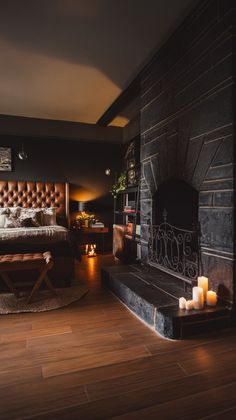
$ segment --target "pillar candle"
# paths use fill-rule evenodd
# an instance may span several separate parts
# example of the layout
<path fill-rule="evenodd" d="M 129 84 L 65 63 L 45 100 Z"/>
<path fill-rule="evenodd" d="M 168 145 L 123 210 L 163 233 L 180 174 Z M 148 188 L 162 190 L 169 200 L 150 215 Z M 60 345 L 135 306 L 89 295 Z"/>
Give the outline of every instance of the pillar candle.
<path fill-rule="evenodd" d="M 179 300 L 179 308 L 182 309 L 186 309 L 186 299 L 183 297 L 182 296 Z"/>
<path fill-rule="evenodd" d="M 203 276 L 199 276 L 201 277 L 198 277 L 198 287 L 199 287 L 203 288 L 204 298 L 205 302 L 207 298 L 208 284 L 208 278 Z"/>
<path fill-rule="evenodd" d="M 204 297 L 203 288 L 201 287 L 193 287 L 192 292 L 192 296 L 194 303 L 194 309 L 202 309 L 204 304 Z"/>
<path fill-rule="evenodd" d="M 207 305 L 210 306 L 215 306 L 217 302 L 217 296 L 215 292 L 213 291 L 208 291 L 207 294 Z"/>
<path fill-rule="evenodd" d="M 186 302 L 186 310 L 190 310 L 194 309 L 194 301 L 193 300 L 189 300 L 187 301 Z"/>

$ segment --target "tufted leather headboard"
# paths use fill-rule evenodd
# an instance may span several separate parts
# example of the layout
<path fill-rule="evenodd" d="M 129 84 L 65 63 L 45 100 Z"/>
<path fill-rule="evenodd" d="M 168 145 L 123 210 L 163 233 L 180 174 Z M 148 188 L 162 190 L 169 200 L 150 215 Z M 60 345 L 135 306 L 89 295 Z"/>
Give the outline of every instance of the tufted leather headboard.
<path fill-rule="evenodd" d="M 59 220 L 63 224 L 67 224 L 69 219 L 68 204 L 68 183 L 39 182 L 21 181 L 0 181 L 0 207 L 12 207 L 17 206 L 29 208 L 57 207 L 56 213 Z"/>

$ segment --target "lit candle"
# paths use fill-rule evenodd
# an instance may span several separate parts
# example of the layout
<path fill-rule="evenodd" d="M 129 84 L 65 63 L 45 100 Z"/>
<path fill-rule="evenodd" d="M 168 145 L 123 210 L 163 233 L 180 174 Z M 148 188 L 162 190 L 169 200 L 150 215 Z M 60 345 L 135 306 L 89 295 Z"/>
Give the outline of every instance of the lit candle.
<path fill-rule="evenodd" d="M 194 301 L 193 300 L 189 300 L 187 301 L 186 302 L 186 310 L 193 310 L 194 308 Z"/>
<path fill-rule="evenodd" d="M 208 278 L 203 276 L 199 276 L 201 277 L 198 277 L 198 287 L 201 287 L 203 290 L 204 295 L 204 299 L 206 302 L 208 287 Z"/>
<path fill-rule="evenodd" d="M 215 306 L 217 302 L 217 296 L 215 292 L 213 291 L 208 291 L 207 294 L 207 305 L 210 306 Z"/>
<path fill-rule="evenodd" d="M 201 287 L 193 287 L 192 292 L 192 296 L 194 303 L 194 309 L 202 309 L 204 304 L 204 297 L 203 288 Z"/>
<path fill-rule="evenodd" d="M 179 308 L 182 309 L 186 309 L 186 299 L 183 297 L 182 296 L 179 300 Z"/>

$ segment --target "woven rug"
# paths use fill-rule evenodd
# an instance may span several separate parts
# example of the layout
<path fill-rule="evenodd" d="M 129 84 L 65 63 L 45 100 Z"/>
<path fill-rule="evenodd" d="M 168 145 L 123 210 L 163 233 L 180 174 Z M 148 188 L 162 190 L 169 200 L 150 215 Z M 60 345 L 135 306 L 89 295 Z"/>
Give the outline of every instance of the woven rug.
<path fill-rule="evenodd" d="M 57 296 L 53 295 L 51 291 L 47 290 L 40 291 L 35 295 L 34 299 L 31 303 L 27 303 L 28 296 L 30 295 L 23 292 L 21 293 L 19 298 L 17 298 L 12 294 L 8 293 L 0 294 L 0 314 L 11 314 L 25 312 L 39 312 L 48 311 L 64 307 L 69 305 L 74 302 L 78 301 L 80 299 L 88 292 L 88 288 L 84 286 L 73 286 L 75 287 L 63 288 L 57 288 Z"/>

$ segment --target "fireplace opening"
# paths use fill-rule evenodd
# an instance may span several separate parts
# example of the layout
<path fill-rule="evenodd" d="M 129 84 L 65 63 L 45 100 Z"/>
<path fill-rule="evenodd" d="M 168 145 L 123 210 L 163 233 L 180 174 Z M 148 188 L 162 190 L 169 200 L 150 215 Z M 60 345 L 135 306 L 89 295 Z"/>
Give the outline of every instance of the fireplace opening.
<path fill-rule="evenodd" d="M 181 229 L 187 229 L 191 230 L 196 228 L 198 221 L 198 192 L 191 186 L 182 180 L 172 179 L 171 180 L 165 181 L 159 188 L 154 198 L 154 224 L 159 225 L 163 222 L 163 212 L 165 212 L 168 223 Z"/>
<path fill-rule="evenodd" d="M 148 247 L 148 259 L 150 264 L 169 272 L 174 275 L 180 277 L 187 282 L 191 282 L 197 278 L 200 266 L 199 255 L 198 203 L 198 192 L 192 187 L 182 180 L 172 179 L 163 183 L 154 197 L 153 207 L 154 222 L 150 227 L 150 237 Z"/>

